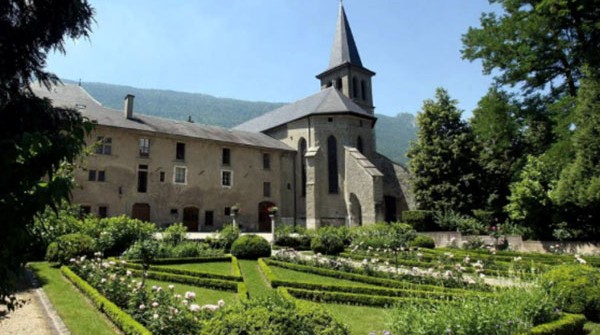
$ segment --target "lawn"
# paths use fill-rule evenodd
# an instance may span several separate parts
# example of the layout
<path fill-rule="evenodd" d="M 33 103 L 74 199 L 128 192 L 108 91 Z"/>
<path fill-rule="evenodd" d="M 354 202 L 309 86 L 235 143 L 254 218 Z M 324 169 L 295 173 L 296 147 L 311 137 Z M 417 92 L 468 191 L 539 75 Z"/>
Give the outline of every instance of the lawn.
<path fill-rule="evenodd" d="M 174 285 L 174 292 L 183 295 L 189 291 L 196 293 L 196 303 L 201 305 L 206 304 L 216 304 L 220 299 L 224 300 L 226 304 L 230 304 L 237 301 L 236 293 L 228 291 L 215 290 L 197 287 L 178 283 L 171 283 L 157 280 L 147 279 L 146 284 L 147 288 L 155 285 L 157 286 L 161 286 L 163 290 L 168 290 L 169 285 Z"/>
<path fill-rule="evenodd" d="M 312 303 L 325 309 L 337 320 L 347 325 L 349 328 L 352 334 L 368 334 L 372 331 L 376 331 L 377 334 L 381 334 L 386 329 L 386 324 L 388 321 L 388 310 L 383 308 L 349 305 L 322 303 Z"/>
<path fill-rule="evenodd" d="M 587 322 L 585 326 L 585 329 L 588 333 L 588 335 L 600 335 L 600 323 Z"/>
<path fill-rule="evenodd" d="M 284 280 L 313 283 L 316 284 L 343 285 L 357 286 L 374 287 L 382 287 L 358 282 L 313 274 L 299 271 L 292 270 L 270 265 L 269 267 L 277 278 L 283 280 Z"/>
<path fill-rule="evenodd" d="M 160 265 L 152 266 L 153 269 L 158 269 L 162 267 L 174 268 L 178 269 L 196 271 L 210 273 L 226 275 L 232 275 L 233 271 L 231 262 L 210 262 L 206 263 L 198 263 L 180 264 Z"/>
<path fill-rule="evenodd" d="M 114 325 L 85 298 L 81 293 L 62 276 L 59 269 L 52 267 L 47 262 L 35 262 L 28 265 L 35 274 L 54 307 L 71 333 L 75 335 L 86 335 L 90 334 L 99 335 L 114 335 L 117 331 Z"/>
<path fill-rule="evenodd" d="M 239 262 L 242 274 L 244 278 L 244 282 L 246 283 L 250 297 L 253 298 L 260 297 L 271 296 L 276 294 L 275 290 L 271 289 L 259 269 L 257 261 L 253 260 L 240 260 Z"/>

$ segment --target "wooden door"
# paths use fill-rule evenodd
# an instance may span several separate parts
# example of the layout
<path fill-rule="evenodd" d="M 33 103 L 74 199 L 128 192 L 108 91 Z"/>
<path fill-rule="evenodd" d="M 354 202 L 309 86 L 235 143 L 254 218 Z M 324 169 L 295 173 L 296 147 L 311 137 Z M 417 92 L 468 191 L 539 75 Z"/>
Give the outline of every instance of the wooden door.
<path fill-rule="evenodd" d="M 199 211 L 200 210 L 196 207 L 186 207 L 183 211 L 183 223 L 187 228 L 188 232 L 193 232 L 198 231 Z"/>
<path fill-rule="evenodd" d="M 131 217 L 137 219 L 148 222 L 150 221 L 150 205 L 146 203 L 137 203 L 133 205 Z"/>
<path fill-rule="evenodd" d="M 259 231 L 264 232 L 270 232 L 271 230 L 271 219 L 269 215 L 268 209 L 276 205 L 273 204 L 273 203 L 267 201 L 259 203 L 258 208 L 258 227 Z"/>

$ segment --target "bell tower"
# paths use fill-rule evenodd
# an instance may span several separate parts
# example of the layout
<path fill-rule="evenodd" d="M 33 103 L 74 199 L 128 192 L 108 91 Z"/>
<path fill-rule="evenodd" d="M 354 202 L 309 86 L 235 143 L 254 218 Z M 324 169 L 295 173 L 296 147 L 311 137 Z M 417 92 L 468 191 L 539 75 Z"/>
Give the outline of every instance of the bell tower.
<path fill-rule="evenodd" d="M 321 81 L 321 90 L 333 86 L 368 112 L 374 113 L 372 90 L 372 78 L 376 73 L 364 67 L 363 67 L 357 47 L 341 1 L 334 40 L 328 68 L 320 74 L 315 77 Z"/>

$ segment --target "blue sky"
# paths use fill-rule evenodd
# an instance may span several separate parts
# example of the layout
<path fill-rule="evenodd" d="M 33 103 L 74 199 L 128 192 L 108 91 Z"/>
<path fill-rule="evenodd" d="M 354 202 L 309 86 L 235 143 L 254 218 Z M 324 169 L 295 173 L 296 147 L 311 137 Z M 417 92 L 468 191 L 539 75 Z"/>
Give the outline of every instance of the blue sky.
<path fill-rule="evenodd" d="M 217 96 L 257 101 L 292 102 L 319 91 L 319 83 L 315 76 L 327 68 L 338 12 L 338 0 L 275 0 L 115 1 L 90 1 L 96 12 L 92 35 L 89 40 L 68 41 L 66 55 L 52 53 L 48 59 L 48 69 L 63 78 L 77 80 L 209 94 Z M 479 26 L 479 15 L 494 8 L 485 0 L 345 0 L 344 5 L 364 66 L 376 72 L 373 83 L 373 92 L 377 113 L 392 115 L 402 112 L 415 113 L 420 110 L 424 99 L 432 98 L 436 87 L 445 87 L 468 116 L 489 87 L 492 78 L 482 75 L 480 62 L 471 63 L 460 58 L 461 36 L 471 26 Z"/>

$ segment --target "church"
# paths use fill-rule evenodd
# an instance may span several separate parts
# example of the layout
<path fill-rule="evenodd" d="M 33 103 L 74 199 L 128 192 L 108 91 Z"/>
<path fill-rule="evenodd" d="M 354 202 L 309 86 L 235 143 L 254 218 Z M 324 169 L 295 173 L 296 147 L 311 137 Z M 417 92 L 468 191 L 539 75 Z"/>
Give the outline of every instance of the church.
<path fill-rule="evenodd" d="M 72 192 L 73 202 L 81 206 L 82 211 L 104 217 L 124 214 L 163 226 L 182 221 L 190 231 L 214 231 L 231 222 L 233 215 L 243 231 L 270 231 L 270 213 L 277 207 L 276 221 L 313 228 L 326 225 L 351 226 L 398 220 L 402 211 L 414 208 L 414 201 L 410 191 L 408 170 L 376 152 L 374 104 L 372 78 L 376 73 L 363 66 L 344 8 L 341 3 L 328 67 L 315 77 L 321 82 L 319 92 L 245 122 L 231 129 L 153 117 L 134 112 L 134 96 L 125 96 L 123 110 L 119 111 L 103 106 L 79 86 L 67 84 L 54 87 L 49 91 L 42 87 L 32 88 L 37 95 L 51 99 L 55 106 L 75 108 L 96 124 L 87 141 L 91 149 L 81 160 L 75 173 L 76 187 Z"/>

